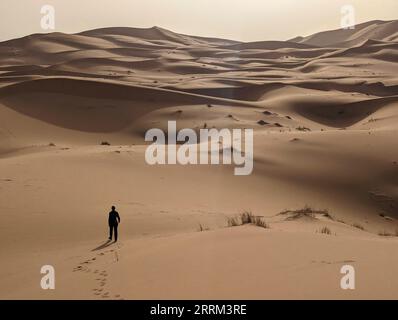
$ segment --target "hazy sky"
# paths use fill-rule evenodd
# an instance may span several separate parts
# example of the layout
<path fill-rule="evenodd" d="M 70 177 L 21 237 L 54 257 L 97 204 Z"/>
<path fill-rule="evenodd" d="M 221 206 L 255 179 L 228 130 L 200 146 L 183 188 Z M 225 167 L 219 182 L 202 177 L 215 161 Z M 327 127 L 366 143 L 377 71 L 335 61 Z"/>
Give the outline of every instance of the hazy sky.
<path fill-rule="evenodd" d="M 41 6 L 46 4 L 53 5 L 56 11 L 56 31 L 72 33 L 100 27 L 113 26 L 150 27 L 156 25 L 176 32 L 194 35 L 221 37 L 245 41 L 264 40 L 285 40 L 300 35 L 306 35 L 320 31 L 339 28 L 341 17 L 340 9 L 343 5 L 350 4 L 356 8 L 356 19 L 358 23 L 376 19 L 383 20 L 392 20 L 398 18 L 398 0 L 0 0 L 0 41 L 35 33 L 48 32 L 42 30 L 40 26 L 41 16 L 40 12 Z"/>

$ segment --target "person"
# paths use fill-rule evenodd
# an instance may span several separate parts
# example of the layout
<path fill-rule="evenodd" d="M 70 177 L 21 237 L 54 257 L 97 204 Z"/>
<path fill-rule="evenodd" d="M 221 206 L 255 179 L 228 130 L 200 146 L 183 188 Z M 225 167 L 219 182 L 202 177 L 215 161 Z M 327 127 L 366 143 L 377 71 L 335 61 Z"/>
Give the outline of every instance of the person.
<path fill-rule="evenodd" d="M 121 220 L 119 214 L 115 209 L 116 209 L 115 206 L 112 206 L 112 209 L 110 213 L 109 211 L 109 217 L 108 222 L 110 230 L 110 233 L 109 240 L 112 240 L 113 233 L 114 235 L 114 241 L 117 242 L 118 236 L 118 224 L 119 224 Z"/>

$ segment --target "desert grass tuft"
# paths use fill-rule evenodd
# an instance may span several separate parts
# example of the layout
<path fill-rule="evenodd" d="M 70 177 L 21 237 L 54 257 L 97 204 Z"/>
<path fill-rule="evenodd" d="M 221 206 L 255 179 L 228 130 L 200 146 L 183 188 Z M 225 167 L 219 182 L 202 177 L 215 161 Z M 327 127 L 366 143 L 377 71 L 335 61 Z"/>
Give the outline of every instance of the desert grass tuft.
<path fill-rule="evenodd" d="M 388 237 L 392 237 L 395 235 L 391 233 L 384 230 L 378 233 L 379 236 Z M 398 236 L 398 231 L 396 231 L 395 236 Z"/>
<path fill-rule="evenodd" d="M 200 223 L 199 223 L 198 227 L 198 231 L 201 232 L 208 231 L 209 229 L 210 228 L 206 227 Z"/>
<path fill-rule="evenodd" d="M 332 234 L 330 229 L 328 227 L 324 226 L 319 232 L 323 234 L 331 235 Z"/>
<path fill-rule="evenodd" d="M 307 127 L 301 126 L 300 126 L 296 128 L 296 130 L 301 131 L 308 132 L 306 131 L 311 131 L 311 129 Z"/>
<path fill-rule="evenodd" d="M 294 220 L 303 217 L 315 218 L 315 214 L 322 215 L 330 220 L 334 220 L 333 218 L 330 214 L 328 210 L 324 209 L 321 210 L 313 208 L 306 204 L 303 208 L 295 210 L 285 210 L 279 213 L 279 215 L 289 215 L 291 216 L 286 219 L 289 220 Z"/>
<path fill-rule="evenodd" d="M 261 227 L 266 229 L 270 228 L 268 224 L 261 218 L 259 217 L 255 217 L 254 220 L 253 224 L 256 226 Z"/>
<path fill-rule="evenodd" d="M 229 217 L 228 220 L 228 226 L 231 227 L 239 226 L 240 224 L 240 223 L 237 218 L 231 217 Z"/>
<path fill-rule="evenodd" d="M 246 211 L 242 213 L 237 217 L 232 217 L 228 218 L 228 226 L 231 227 L 244 225 L 249 224 L 264 228 L 269 228 L 269 226 L 261 217 L 255 216 L 249 211 Z"/>

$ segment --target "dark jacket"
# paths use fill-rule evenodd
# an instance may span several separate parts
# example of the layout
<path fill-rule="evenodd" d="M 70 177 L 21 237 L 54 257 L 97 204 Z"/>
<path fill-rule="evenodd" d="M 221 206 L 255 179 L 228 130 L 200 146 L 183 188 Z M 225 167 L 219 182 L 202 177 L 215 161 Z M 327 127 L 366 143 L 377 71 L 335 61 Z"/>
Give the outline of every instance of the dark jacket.
<path fill-rule="evenodd" d="M 109 217 L 108 221 L 109 225 L 118 225 L 119 222 L 120 224 L 120 217 L 117 211 L 113 211 L 109 212 Z"/>

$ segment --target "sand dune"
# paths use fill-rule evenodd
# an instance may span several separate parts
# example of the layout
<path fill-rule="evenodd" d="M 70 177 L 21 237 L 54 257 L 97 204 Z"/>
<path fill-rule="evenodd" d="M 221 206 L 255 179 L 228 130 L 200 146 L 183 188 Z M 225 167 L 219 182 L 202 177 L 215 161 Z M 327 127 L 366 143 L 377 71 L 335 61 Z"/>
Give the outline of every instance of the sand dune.
<path fill-rule="evenodd" d="M 313 46 L 308 45 L 299 43 L 280 41 L 258 41 L 260 42 L 240 43 L 221 47 L 223 48 L 231 50 L 239 50 L 237 51 L 252 49 L 268 50 L 272 50 L 284 48 L 307 49 L 313 48 Z"/>
<path fill-rule="evenodd" d="M 316 298 L 397 298 L 398 283 L 395 279 L 398 220 L 398 151 L 396 147 L 398 110 L 397 21 L 373 21 L 356 26 L 355 30 L 335 30 L 285 41 L 243 42 L 178 34 L 158 27 L 144 29 L 119 27 L 98 29 L 74 34 L 37 34 L 0 43 L 0 232 L 1 249 L 0 298 L 68 299 L 217 298 L 221 299 Z M 149 166 L 145 161 L 145 132 L 154 127 L 167 131 L 168 120 L 177 120 L 177 128 L 191 128 L 196 131 L 205 128 L 252 128 L 254 132 L 254 170 L 251 176 L 234 177 L 232 165 L 168 166 Z M 107 243 L 107 212 L 114 203 L 122 216 L 121 241 L 117 244 Z M 43 291 L 38 286 L 40 266 L 53 263 L 57 271 L 57 291 Z M 358 272 L 356 291 L 340 290 L 340 267 L 346 264 L 353 265 Z M 250 211 L 269 225 L 267 229 L 251 225 L 228 227 L 228 219 L 237 217 L 244 211 Z M 329 235 L 320 231 L 325 227 L 331 230 Z"/>
<path fill-rule="evenodd" d="M 394 21 L 371 21 L 356 25 L 354 29 L 340 29 L 318 33 L 307 37 L 299 37 L 289 40 L 292 42 L 322 47 L 349 47 L 357 45 L 364 41 L 371 39 L 373 40 L 388 41 L 398 41 L 398 23 L 395 19 Z"/>
<path fill-rule="evenodd" d="M 365 42 L 355 47 L 350 48 L 335 52 L 327 56 L 330 57 L 363 57 L 384 60 L 393 62 L 397 60 L 397 56 L 396 52 L 398 47 L 398 43 L 393 43 L 387 42 L 387 43 L 379 41 L 371 40 L 366 40 Z"/>

